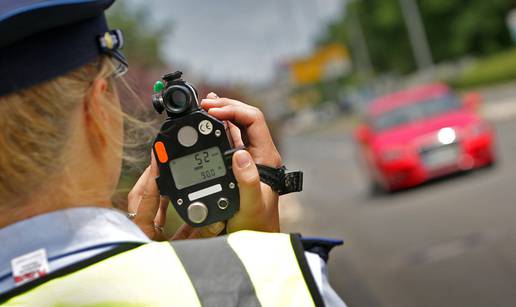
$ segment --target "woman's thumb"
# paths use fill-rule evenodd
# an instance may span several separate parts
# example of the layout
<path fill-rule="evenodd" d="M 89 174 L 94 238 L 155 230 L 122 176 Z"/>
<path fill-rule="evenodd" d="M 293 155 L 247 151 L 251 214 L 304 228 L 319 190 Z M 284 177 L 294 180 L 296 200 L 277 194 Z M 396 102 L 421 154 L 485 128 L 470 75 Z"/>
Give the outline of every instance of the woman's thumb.
<path fill-rule="evenodd" d="M 240 212 L 244 214 L 252 214 L 261 208 L 256 207 L 262 205 L 261 199 L 260 178 L 257 168 L 250 154 L 244 150 L 240 150 L 235 152 L 232 160 L 233 172 L 238 183 L 240 194 Z"/>

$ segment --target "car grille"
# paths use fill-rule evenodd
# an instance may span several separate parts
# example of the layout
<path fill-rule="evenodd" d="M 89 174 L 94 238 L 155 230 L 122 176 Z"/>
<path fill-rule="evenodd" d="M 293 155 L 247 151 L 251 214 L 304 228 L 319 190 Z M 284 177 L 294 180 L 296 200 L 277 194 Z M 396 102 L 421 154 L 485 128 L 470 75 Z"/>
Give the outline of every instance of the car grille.
<path fill-rule="evenodd" d="M 429 146 L 422 147 L 419 152 L 421 160 L 424 166 L 429 170 L 433 170 L 454 165 L 458 163 L 459 155 L 460 148 L 459 143 L 455 142 L 447 145 L 436 144 Z"/>
<path fill-rule="evenodd" d="M 457 143 L 459 142 L 455 142 L 450 144 L 445 145 L 441 144 L 434 144 L 427 146 L 425 146 L 421 147 L 419 151 L 420 155 L 424 155 L 429 153 L 434 152 L 443 148 L 457 148 L 459 144 Z"/>

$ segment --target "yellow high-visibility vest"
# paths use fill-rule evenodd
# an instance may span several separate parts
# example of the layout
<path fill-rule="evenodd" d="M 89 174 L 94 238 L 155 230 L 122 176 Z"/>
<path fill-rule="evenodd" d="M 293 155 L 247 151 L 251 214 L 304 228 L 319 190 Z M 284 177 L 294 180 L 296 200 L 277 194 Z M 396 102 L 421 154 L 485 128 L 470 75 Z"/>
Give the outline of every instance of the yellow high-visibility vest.
<path fill-rule="evenodd" d="M 242 231 L 230 235 L 209 239 L 149 243 L 113 255 L 113 251 L 90 260 L 53 272 L 46 276 L 18 287 L 0 296 L 0 302 L 8 306 L 216 306 L 220 307 L 239 306 L 322 306 L 323 302 L 305 259 L 301 243 L 296 235 Z"/>

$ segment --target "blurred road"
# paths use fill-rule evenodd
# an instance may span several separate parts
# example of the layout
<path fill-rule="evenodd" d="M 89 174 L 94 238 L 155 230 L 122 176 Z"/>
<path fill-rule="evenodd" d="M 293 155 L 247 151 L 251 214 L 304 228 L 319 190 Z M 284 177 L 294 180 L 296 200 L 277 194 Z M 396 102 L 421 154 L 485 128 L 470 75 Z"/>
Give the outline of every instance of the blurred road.
<path fill-rule="evenodd" d="M 329 127 L 301 136 L 284 136 L 283 153 L 285 163 L 292 169 L 299 168 L 305 171 L 305 191 L 296 195 L 286 196 L 282 201 L 282 214 L 285 218 L 283 231 L 342 238 L 346 244 L 334 250 L 330 259 L 330 271 L 332 283 L 338 292 L 350 306 L 515 306 L 516 299 L 516 119 L 505 119 L 495 122 L 498 139 L 500 162 L 496 168 L 477 171 L 437 181 L 418 188 L 388 196 L 374 198 L 369 196 L 365 179 L 361 173 L 350 133 Z"/>

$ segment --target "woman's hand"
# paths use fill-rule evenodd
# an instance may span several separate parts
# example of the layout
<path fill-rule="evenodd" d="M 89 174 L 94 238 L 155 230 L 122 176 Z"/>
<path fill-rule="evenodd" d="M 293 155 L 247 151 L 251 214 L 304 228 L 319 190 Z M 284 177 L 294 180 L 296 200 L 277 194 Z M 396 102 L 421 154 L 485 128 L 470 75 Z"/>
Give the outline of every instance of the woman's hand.
<path fill-rule="evenodd" d="M 244 147 L 242 136 L 248 141 L 247 150 L 238 150 L 233 157 L 233 171 L 239 187 L 240 195 L 240 210 L 227 223 L 227 232 L 229 233 L 244 229 L 270 232 L 279 231 L 278 200 L 278 194 L 267 185 L 261 182 L 255 162 L 261 164 L 272 167 L 278 167 L 282 164 L 280 155 L 275 147 L 268 129 L 262 112 L 256 108 L 235 100 L 224 98 L 219 98 L 211 92 L 202 102 L 202 107 L 219 120 L 227 120 L 235 147 Z M 184 223 L 171 238 L 167 238 L 163 232 L 163 226 L 166 220 L 166 213 L 169 202 L 168 198 L 160 196 L 155 179 L 159 174 L 158 167 L 152 153 L 151 164 L 141 176 L 128 196 L 128 211 L 135 214 L 134 221 L 151 240 L 172 240 L 213 237 L 219 234 L 224 228 L 225 224 L 220 222 L 200 228 L 194 228 Z"/>
<path fill-rule="evenodd" d="M 133 220 L 150 239 L 157 241 L 183 239 L 204 238 L 213 237 L 221 233 L 224 228 L 225 224 L 221 222 L 199 228 L 194 228 L 186 224 L 181 226 L 172 237 L 166 237 L 163 230 L 166 220 L 166 213 L 169 202 L 168 198 L 160 196 L 155 178 L 160 174 L 153 153 L 151 153 L 151 164 L 144 172 L 128 195 L 128 212 L 134 214 Z"/>
<path fill-rule="evenodd" d="M 201 101 L 201 106 L 211 115 L 220 120 L 227 120 L 235 147 L 244 147 L 242 135 L 247 139 L 248 144 L 245 144 L 255 163 L 264 165 L 276 168 L 282 166 L 282 161 L 280 155 L 275 146 L 268 128 L 263 114 L 258 108 L 251 106 L 239 101 L 226 98 L 220 98 L 214 93 L 209 93 L 206 98 Z"/>
<path fill-rule="evenodd" d="M 245 229 L 263 231 L 279 231 L 278 196 L 268 185 L 261 183 L 256 163 L 276 168 L 282 165 L 281 158 L 274 144 L 266 123 L 263 113 L 258 109 L 235 100 L 224 98 L 219 98 L 215 93 L 210 93 L 201 103 L 202 107 L 211 115 L 219 119 L 228 121 L 231 136 L 236 147 L 244 147 L 243 137 L 248 140 L 247 150 L 238 150 L 233 157 L 233 171 L 239 186 L 240 196 L 240 210 L 227 223 L 227 233 Z"/>

